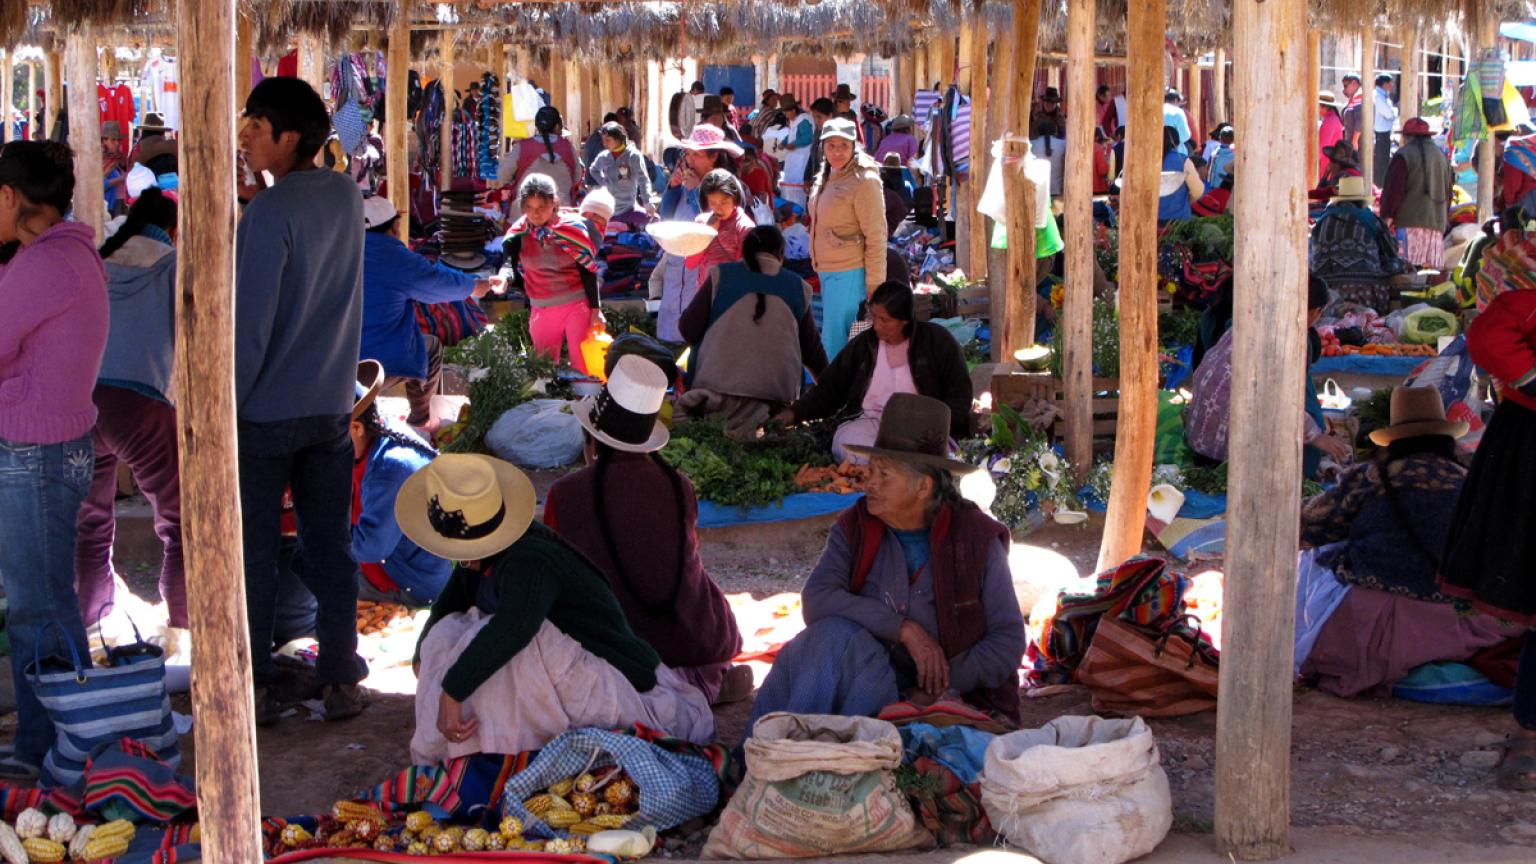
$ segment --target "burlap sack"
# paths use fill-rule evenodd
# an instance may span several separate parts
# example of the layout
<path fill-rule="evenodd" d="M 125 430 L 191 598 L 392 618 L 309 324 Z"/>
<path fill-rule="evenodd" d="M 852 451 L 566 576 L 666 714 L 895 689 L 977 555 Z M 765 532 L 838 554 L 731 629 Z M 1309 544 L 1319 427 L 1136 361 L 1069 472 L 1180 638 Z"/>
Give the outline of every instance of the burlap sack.
<path fill-rule="evenodd" d="M 904 795 L 895 786 L 893 772 L 902 762 L 901 736 L 892 724 L 871 718 L 776 713 L 761 717 L 745 744 L 746 776 L 709 838 L 701 857 L 736 859 L 799 858 L 855 853 L 886 852 L 932 844 L 931 835 L 919 825 Z"/>

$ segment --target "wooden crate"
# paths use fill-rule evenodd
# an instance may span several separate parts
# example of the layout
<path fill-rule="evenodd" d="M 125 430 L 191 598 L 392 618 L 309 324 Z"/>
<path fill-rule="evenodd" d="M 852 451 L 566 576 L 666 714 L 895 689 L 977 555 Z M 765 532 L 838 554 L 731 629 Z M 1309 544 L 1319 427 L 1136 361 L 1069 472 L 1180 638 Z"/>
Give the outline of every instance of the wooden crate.
<path fill-rule="evenodd" d="M 985 317 L 989 315 L 991 291 L 985 282 L 962 289 L 957 292 L 957 303 L 956 314 L 962 317 Z"/>
<path fill-rule="evenodd" d="M 946 291 L 937 294 L 919 293 L 914 293 L 914 318 L 919 321 L 927 321 L 937 318 L 951 318 L 956 316 L 957 298 L 955 294 Z"/>
<path fill-rule="evenodd" d="M 1021 410 L 1027 403 L 1037 400 L 1047 401 L 1054 405 L 1059 413 L 1065 414 L 1065 398 L 1062 381 L 1046 371 L 1036 373 L 1007 370 L 993 376 L 991 390 L 993 402 Z M 1095 452 L 1112 451 L 1117 430 L 1119 382 L 1117 378 L 1094 378 L 1092 405 L 1094 448 Z M 1065 432 L 1065 423 L 1059 418 L 1048 431 L 1052 441 L 1060 441 Z"/>

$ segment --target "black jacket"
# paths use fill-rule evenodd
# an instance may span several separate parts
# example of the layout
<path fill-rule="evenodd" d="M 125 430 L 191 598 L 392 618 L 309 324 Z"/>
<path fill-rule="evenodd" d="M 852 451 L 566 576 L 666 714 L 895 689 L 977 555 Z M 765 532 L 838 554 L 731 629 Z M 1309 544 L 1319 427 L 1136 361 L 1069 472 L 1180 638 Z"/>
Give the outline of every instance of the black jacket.
<path fill-rule="evenodd" d="M 973 390 L 962 348 L 945 327 L 927 322 L 914 322 L 908 354 L 913 380 L 919 394 L 939 399 L 949 406 L 951 414 L 951 434 L 957 441 L 969 437 Z M 878 338 L 872 329 L 861 333 L 849 342 L 819 377 L 816 385 L 791 407 L 797 422 L 829 417 L 850 418 L 860 414 L 878 354 Z"/>

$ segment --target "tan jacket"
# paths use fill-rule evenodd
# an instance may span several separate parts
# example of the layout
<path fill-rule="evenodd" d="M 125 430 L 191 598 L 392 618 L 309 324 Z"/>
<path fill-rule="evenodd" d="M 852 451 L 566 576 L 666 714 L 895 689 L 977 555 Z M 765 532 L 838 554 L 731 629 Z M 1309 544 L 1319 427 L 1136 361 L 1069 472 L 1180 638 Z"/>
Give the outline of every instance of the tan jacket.
<path fill-rule="evenodd" d="M 852 163 L 821 182 L 819 178 L 808 207 L 811 218 L 811 254 L 813 267 L 818 272 L 829 273 L 864 268 L 866 286 L 871 292 L 886 280 L 887 231 L 883 188 L 877 167 L 866 155 L 858 154 Z"/>

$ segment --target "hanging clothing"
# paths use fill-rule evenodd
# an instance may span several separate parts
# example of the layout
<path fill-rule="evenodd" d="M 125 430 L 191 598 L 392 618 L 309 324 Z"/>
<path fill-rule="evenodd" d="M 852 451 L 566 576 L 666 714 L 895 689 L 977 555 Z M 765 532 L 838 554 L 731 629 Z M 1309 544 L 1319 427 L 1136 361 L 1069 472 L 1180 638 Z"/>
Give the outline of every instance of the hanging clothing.
<path fill-rule="evenodd" d="M 161 114 L 165 126 L 173 130 L 179 128 L 179 111 L 178 74 L 175 59 L 161 56 L 152 58 L 146 65 L 142 75 L 142 84 L 148 92 L 149 102 L 153 105 L 153 110 Z"/>
<path fill-rule="evenodd" d="M 477 117 L 478 129 L 476 144 L 478 178 L 487 181 L 496 179 L 499 172 L 502 125 L 502 102 L 498 77 L 488 71 L 482 76 L 481 85 L 482 97 Z"/>
<path fill-rule="evenodd" d="M 132 89 L 127 84 L 118 84 L 111 86 L 97 84 L 100 123 L 117 122 L 123 135 L 119 143 L 120 154 L 127 158 L 132 137 L 129 133 L 135 122 L 135 101 Z"/>

